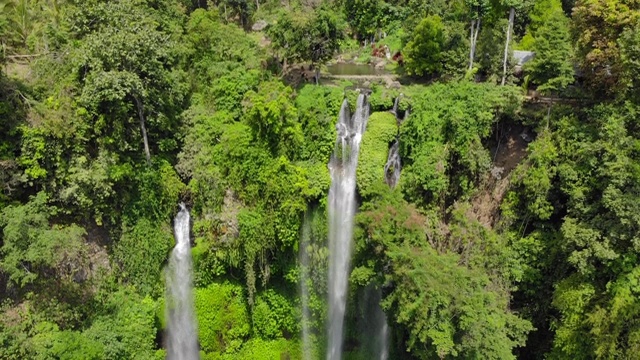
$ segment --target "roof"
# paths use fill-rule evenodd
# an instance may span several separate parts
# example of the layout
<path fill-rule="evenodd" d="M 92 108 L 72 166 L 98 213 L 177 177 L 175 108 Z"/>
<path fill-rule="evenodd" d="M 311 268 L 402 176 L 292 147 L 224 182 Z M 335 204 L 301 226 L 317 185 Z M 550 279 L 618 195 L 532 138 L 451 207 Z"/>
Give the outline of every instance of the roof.
<path fill-rule="evenodd" d="M 531 60 L 532 60 L 535 55 L 535 53 L 531 51 L 527 51 L 515 50 L 513 52 L 513 58 L 517 61 L 517 65 L 520 66 Z"/>

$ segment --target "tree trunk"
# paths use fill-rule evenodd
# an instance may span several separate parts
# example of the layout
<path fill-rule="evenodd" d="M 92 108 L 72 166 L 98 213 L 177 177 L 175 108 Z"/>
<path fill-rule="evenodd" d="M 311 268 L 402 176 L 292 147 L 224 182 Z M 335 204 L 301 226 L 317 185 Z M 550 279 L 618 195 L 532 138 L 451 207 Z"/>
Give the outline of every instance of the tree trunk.
<path fill-rule="evenodd" d="M 260 9 L 259 0 L 256 0 L 256 11 L 259 11 Z"/>
<path fill-rule="evenodd" d="M 469 68 L 467 69 L 471 70 L 473 66 L 474 56 L 474 44 L 473 40 L 474 36 L 474 32 L 475 20 L 471 20 L 470 39 L 470 45 L 469 64 Z"/>
<path fill-rule="evenodd" d="M 141 130 L 142 135 L 144 144 L 144 150 L 147 162 L 150 166 L 151 162 L 151 159 L 146 128 L 145 125 L 145 119 L 143 111 L 143 107 L 142 103 L 138 97 L 134 95 L 134 100 L 135 100 L 138 111 L 139 118 Z"/>
<path fill-rule="evenodd" d="M 479 18 L 476 23 L 476 20 L 472 20 L 471 25 L 471 30 L 470 39 L 471 43 L 470 50 L 470 54 L 469 69 L 470 71 L 473 67 L 478 36 L 481 22 L 481 19 Z M 475 34 L 474 31 L 474 25 L 475 27 Z"/>
<path fill-rule="evenodd" d="M 481 19 L 480 17 L 477 21 L 474 38 L 473 43 L 473 53 L 475 59 L 475 54 L 477 47 L 477 42 L 480 28 L 481 24 Z"/>
<path fill-rule="evenodd" d="M 507 73 L 507 69 L 508 53 L 512 30 L 514 22 L 515 12 L 515 8 L 511 7 L 509 17 L 509 22 L 508 26 L 505 46 L 503 66 L 503 74 L 501 84 L 503 87 L 505 84 Z"/>

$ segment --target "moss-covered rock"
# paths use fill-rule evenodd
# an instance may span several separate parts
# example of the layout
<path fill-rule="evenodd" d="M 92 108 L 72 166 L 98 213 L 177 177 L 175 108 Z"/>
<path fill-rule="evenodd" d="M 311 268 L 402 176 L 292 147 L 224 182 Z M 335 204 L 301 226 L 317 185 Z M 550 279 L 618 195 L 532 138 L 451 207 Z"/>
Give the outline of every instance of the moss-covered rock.
<path fill-rule="evenodd" d="M 384 184 L 384 168 L 388 155 L 389 146 L 396 137 L 398 131 L 396 119 L 393 114 L 386 112 L 374 112 L 369 118 L 366 130 L 362 139 L 357 170 L 357 186 L 359 193 L 362 197 L 367 198 L 373 195 L 380 184 Z"/>

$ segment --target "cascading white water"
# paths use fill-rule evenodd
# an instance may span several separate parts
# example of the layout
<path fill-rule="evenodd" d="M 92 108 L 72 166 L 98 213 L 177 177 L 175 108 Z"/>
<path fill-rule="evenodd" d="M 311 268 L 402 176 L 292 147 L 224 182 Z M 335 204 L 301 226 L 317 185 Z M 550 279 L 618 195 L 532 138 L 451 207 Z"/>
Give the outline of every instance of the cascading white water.
<path fill-rule="evenodd" d="M 190 240 L 190 215 L 184 204 L 180 204 L 181 209 L 174 220 L 174 233 L 176 241 L 176 245 L 172 251 L 166 273 L 167 287 L 166 306 L 167 332 L 167 360 L 195 360 L 199 359 L 199 353 L 194 312 L 192 282 L 192 264 Z"/>
<path fill-rule="evenodd" d="M 396 139 L 389 151 L 388 158 L 384 168 L 385 174 L 385 179 L 387 184 L 392 188 L 396 186 L 398 181 L 400 177 L 401 165 L 399 150 L 399 139 Z"/>
<path fill-rule="evenodd" d="M 389 150 L 388 158 L 384 168 L 385 174 L 385 179 L 387 184 L 392 188 L 396 186 L 398 182 L 400 177 L 401 167 L 401 161 L 399 149 L 400 141 L 399 136 L 394 142 Z M 403 119 L 400 119 L 397 114 L 399 99 L 404 95 L 400 94 L 396 99 L 394 103 L 394 107 L 392 111 L 396 116 L 399 124 L 405 121 L 409 115 L 409 111 L 408 108 L 405 112 Z"/>
<path fill-rule="evenodd" d="M 401 99 L 404 95 L 401 93 L 395 98 L 393 107 L 391 111 L 397 118 L 398 116 L 398 111 L 399 103 Z"/>
<path fill-rule="evenodd" d="M 337 139 L 335 149 L 329 165 L 332 181 L 329 193 L 329 277 L 328 289 L 329 295 L 329 318 L 327 360 L 340 360 L 342 353 L 343 329 L 348 287 L 348 279 L 352 242 L 354 216 L 356 209 L 356 171 L 360 142 L 365 129 L 369 114 L 369 106 L 365 94 L 359 94 L 357 101 L 355 114 L 350 116 L 348 102 L 345 100 L 340 111 L 337 127 Z"/>

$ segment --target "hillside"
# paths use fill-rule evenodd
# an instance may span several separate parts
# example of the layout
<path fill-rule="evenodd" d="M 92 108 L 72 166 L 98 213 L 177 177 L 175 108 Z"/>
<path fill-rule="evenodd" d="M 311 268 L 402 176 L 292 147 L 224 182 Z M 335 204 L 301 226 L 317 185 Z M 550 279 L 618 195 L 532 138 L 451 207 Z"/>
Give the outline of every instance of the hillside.
<path fill-rule="evenodd" d="M 174 1 L 158 0 L 0 0 L 0 359 L 503 359 L 634 359 L 640 346 L 640 207 L 640 125 L 640 3 L 632 0 L 443 1 L 399 0 Z M 522 50 L 536 54 L 522 63 Z"/>

